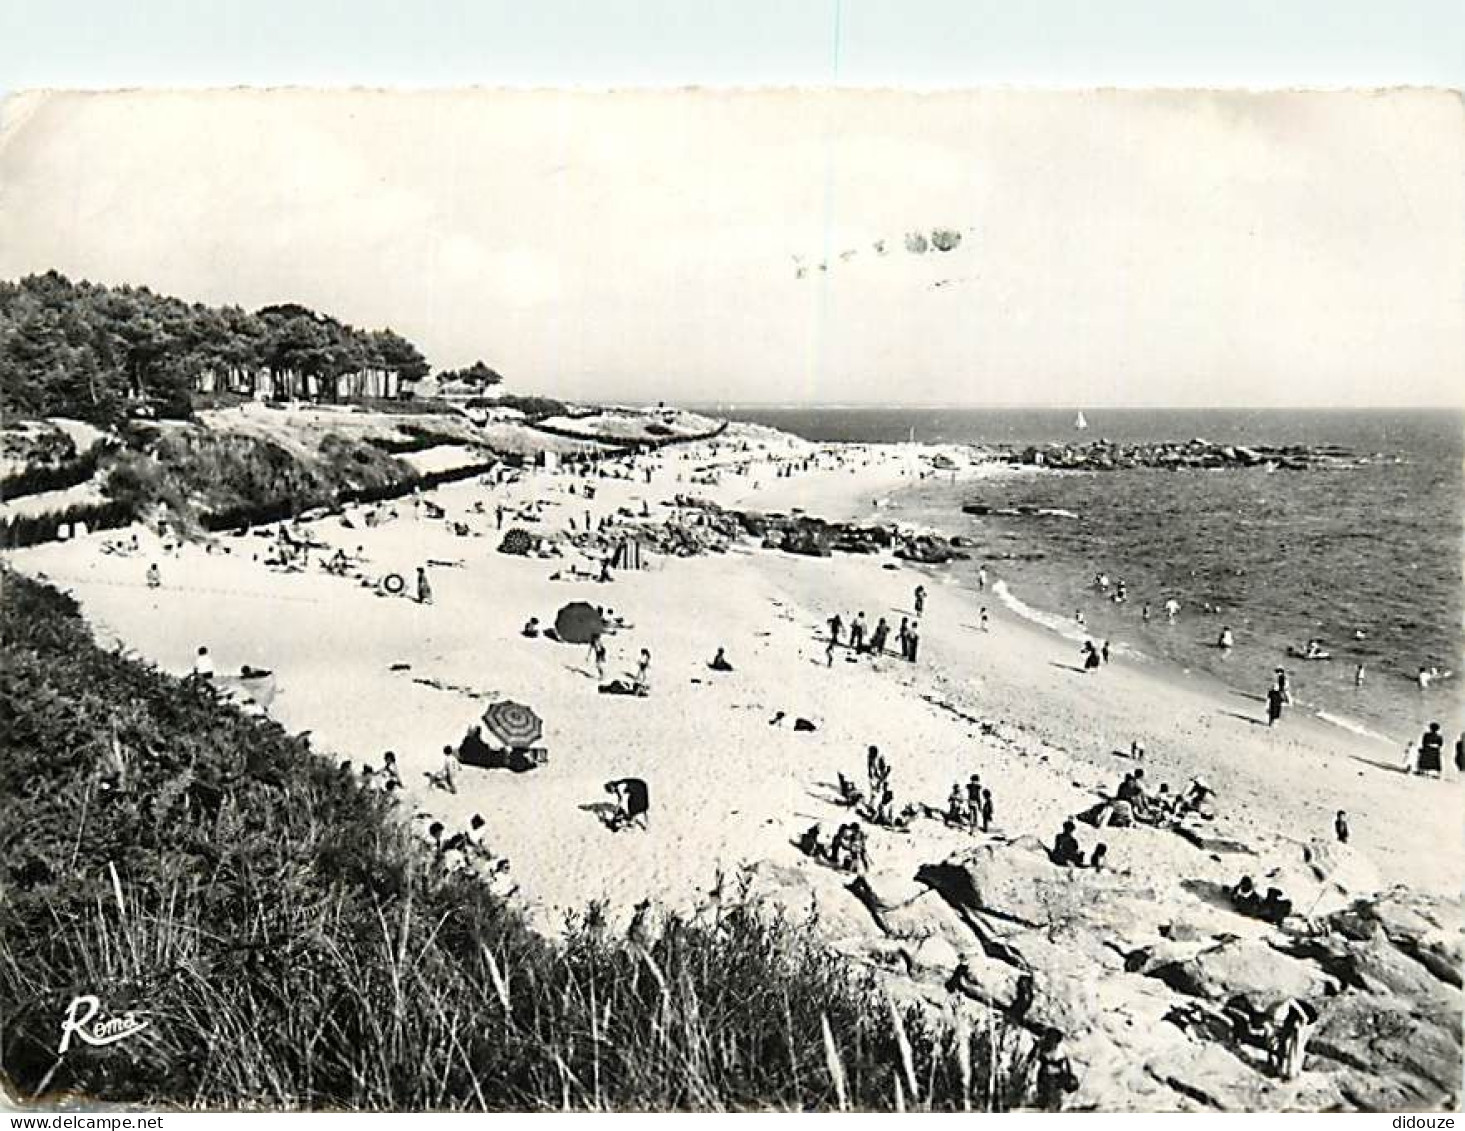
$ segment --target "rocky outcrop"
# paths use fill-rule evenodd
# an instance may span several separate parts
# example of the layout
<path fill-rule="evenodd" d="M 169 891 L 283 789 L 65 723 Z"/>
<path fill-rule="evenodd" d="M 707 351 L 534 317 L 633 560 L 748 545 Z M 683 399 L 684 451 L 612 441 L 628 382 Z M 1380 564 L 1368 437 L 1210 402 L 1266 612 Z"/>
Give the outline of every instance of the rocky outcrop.
<path fill-rule="evenodd" d="M 1297 470 L 1352 460 L 1352 454 L 1346 449 L 1331 445 L 1272 445 L 1252 447 L 1214 443 L 1199 438 L 1183 443 L 1121 444 L 1100 440 L 1083 443 L 1062 443 L 1003 450 L 995 458 L 1011 463 L 1069 470 L 1100 471 L 1140 468 L 1181 469 L 1212 469 L 1266 467 L 1281 470 Z"/>

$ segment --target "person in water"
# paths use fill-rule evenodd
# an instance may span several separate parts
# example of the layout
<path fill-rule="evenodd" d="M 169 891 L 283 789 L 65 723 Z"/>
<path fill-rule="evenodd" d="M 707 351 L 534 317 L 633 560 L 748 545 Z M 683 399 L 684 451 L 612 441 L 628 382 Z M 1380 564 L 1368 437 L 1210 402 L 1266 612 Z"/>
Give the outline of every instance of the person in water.
<path fill-rule="evenodd" d="M 1223 650 L 1230 650 L 1234 645 L 1234 639 L 1232 631 L 1229 626 L 1223 626 L 1218 639 L 1217 646 Z"/>

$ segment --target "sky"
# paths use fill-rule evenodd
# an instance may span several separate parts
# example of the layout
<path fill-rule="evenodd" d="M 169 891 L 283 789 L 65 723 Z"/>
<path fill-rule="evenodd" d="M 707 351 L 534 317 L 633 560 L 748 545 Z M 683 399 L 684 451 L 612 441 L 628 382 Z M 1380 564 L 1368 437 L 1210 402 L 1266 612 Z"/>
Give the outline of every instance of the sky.
<path fill-rule="evenodd" d="M 361 326 L 389 325 L 419 343 L 438 367 L 484 359 L 521 391 L 606 399 L 678 401 L 1105 405 L 1458 405 L 1465 377 L 1465 141 L 1459 97 L 1418 91 L 1358 94 L 1148 93 L 1142 90 L 509 92 L 435 89 L 406 94 L 219 91 L 11 97 L 0 126 L 0 279 L 49 268 L 107 283 L 133 282 L 205 302 L 301 302 Z M 658 72 L 666 82 L 898 82 L 911 87 L 1023 80 L 1020 64 L 963 70 L 880 4 L 789 4 L 790 18 L 760 4 L 667 8 L 677 65 Z M 110 29 L 101 15 L 59 72 L 7 69 L 7 86 L 312 82 L 647 84 L 613 40 L 598 54 L 565 41 L 552 64 L 473 68 L 460 48 L 428 77 L 367 54 L 346 70 L 281 62 L 256 3 L 229 24 L 237 69 L 197 61 L 169 73 L 163 51 L 111 71 L 87 53 Z M 1195 8 L 1189 39 L 1218 41 L 1249 61 L 1237 83 L 1451 81 L 1422 43 L 1429 19 L 1333 19 L 1356 34 L 1377 32 L 1375 53 L 1334 50 L 1329 69 L 1267 72 L 1274 51 L 1237 33 L 1250 5 Z M 1116 81 L 1076 49 L 1100 31 L 1084 5 L 1046 5 L 1072 17 L 1043 29 L 1052 85 Z M 437 4 L 440 20 L 401 25 L 398 38 L 420 47 L 425 25 L 442 41 L 472 42 L 485 7 Z M 1137 66 L 1132 43 L 1117 69 L 1143 83 L 1220 82 L 1213 64 L 1164 55 L 1166 72 Z M 726 65 L 744 57 L 726 44 L 774 23 L 784 33 L 753 73 Z M 978 59 L 972 5 L 944 29 Z M 537 7 L 519 41 L 549 43 L 555 24 Z M 1108 13 L 1119 27 L 1136 26 L 1145 5 L 1118 3 Z M 998 40 L 1016 34 L 992 8 L 986 29 Z"/>

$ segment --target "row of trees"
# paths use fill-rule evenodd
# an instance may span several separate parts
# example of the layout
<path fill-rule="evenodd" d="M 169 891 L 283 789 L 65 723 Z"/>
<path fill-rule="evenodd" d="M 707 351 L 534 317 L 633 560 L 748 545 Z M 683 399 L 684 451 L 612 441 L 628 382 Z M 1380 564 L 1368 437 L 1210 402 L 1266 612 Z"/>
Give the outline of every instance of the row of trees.
<path fill-rule="evenodd" d="M 235 306 L 213 307 L 156 294 L 145 287 L 111 286 L 73 281 L 54 271 L 0 284 L 0 409 L 17 416 L 67 415 L 113 423 L 140 401 L 161 415 L 188 416 L 194 391 L 213 388 L 275 397 L 313 395 L 329 400 L 382 387 L 364 377 L 390 373 L 393 386 L 409 385 L 427 375 L 430 367 L 415 345 L 389 329 L 361 330 L 295 304 L 269 306 L 252 313 Z"/>

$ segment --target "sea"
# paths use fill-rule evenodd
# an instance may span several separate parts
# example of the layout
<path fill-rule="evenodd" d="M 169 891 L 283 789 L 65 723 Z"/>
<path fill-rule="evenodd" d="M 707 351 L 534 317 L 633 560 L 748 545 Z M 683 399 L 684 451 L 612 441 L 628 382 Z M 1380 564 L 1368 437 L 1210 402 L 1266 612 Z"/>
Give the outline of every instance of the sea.
<path fill-rule="evenodd" d="M 1087 410 L 1085 431 L 1076 429 L 1076 410 L 821 408 L 717 408 L 722 415 L 766 425 L 817 441 L 919 442 L 1014 447 L 1106 439 L 1119 443 L 1182 442 L 1196 438 L 1235 445 L 1338 445 L 1354 458 L 1297 472 L 1259 468 L 1208 470 L 1024 471 L 971 481 L 928 478 L 896 497 L 898 520 L 971 539 L 973 561 L 953 567 L 957 583 L 974 586 L 977 561 L 985 561 L 998 589 L 989 595 L 1020 615 L 1076 638 L 1108 639 L 1122 653 L 1261 697 L 1278 666 L 1286 667 L 1298 705 L 1342 727 L 1407 743 L 1433 718 L 1455 734 L 1465 713 L 1460 671 L 1465 642 L 1465 522 L 1465 414 L 1452 410 Z M 972 516 L 961 510 L 968 502 L 995 508 L 1037 508 L 1041 514 Z M 1307 661 L 1288 653 L 1318 639 L 1331 659 Z M 1422 691 L 1416 676 L 1422 666 L 1448 671 Z M 1216 646 L 1222 626 L 1230 626 L 1236 644 L 1228 651 Z M 1164 616 L 1164 602 L 1173 597 L 1181 606 L 1173 625 Z M 1114 602 L 1113 587 L 1122 579 L 1128 599 Z M 1094 583 L 1101 573 L 1112 580 L 1108 596 Z"/>

